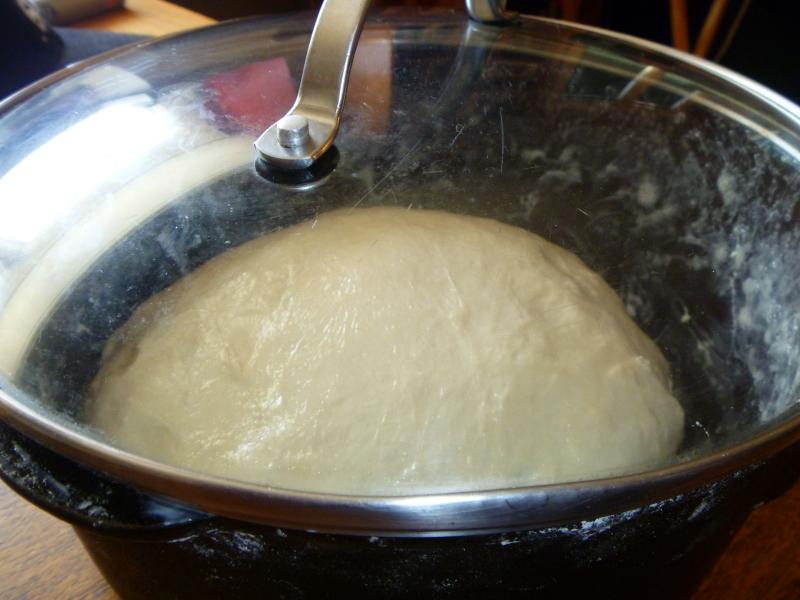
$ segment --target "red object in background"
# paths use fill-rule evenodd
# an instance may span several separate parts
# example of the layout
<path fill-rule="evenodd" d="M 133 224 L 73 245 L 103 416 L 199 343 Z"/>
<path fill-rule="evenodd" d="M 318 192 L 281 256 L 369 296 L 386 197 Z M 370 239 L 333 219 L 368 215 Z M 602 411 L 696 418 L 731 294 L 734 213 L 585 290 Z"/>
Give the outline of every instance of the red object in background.
<path fill-rule="evenodd" d="M 285 114 L 294 103 L 297 93 L 297 85 L 284 58 L 278 58 L 249 64 L 209 78 L 206 83 L 207 87 L 217 93 L 213 108 L 215 112 L 237 123 L 244 131 L 257 135 Z"/>
<path fill-rule="evenodd" d="M 232 123 L 237 130 L 257 137 L 269 126 L 286 114 L 296 99 L 299 82 L 294 79 L 284 58 L 276 58 L 249 64 L 211 77 L 206 81 L 206 87 L 215 92 L 210 108 L 216 114 Z M 392 81 L 392 43 L 390 30 L 374 29 L 362 34 L 354 59 L 352 74 L 349 84 L 345 117 L 364 131 L 383 134 L 388 128 L 391 109 Z"/>
<path fill-rule="evenodd" d="M 292 76 L 285 58 L 277 58 L 245 65 L 230 71 L 212 76 L 206 82 L 206 87 L 216 93 L 210 107 L 219 116 L 233 122 L 236 128 L 245 133 L 257 136 L 288 112 L 296 99 L 298 83 Z M 347 117 L 364 131 L 383 133 L 388 127 L 392 89 L 392 46 L 389 32 L 379 29 L 363 33 L 354 60 L 352 74 L 348 88 Z"/>

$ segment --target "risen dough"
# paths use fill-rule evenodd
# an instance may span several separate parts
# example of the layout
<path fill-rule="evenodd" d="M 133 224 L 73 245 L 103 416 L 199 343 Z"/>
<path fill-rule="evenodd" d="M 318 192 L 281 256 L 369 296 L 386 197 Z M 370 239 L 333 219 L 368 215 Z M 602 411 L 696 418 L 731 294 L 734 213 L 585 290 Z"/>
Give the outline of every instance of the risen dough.
<path fill-rule="evenodd" d="M 669 392 L 668 367 L 660 351 L 636 326 L 613 291 L 572 254 L 528 232 L 495 221 L 426 210 L 373 208 L 337 211 L 260 238 L 219 256 L 142 305 L 106 350 L 104 365 L 93 384 L 88 418 L 122 447 L 165 462 L 222 476 L 299 490 L 362 494 L 395 494 L 503 487 L 576 480 L 643 469 L 668 459 L 681 439 L 684 412 Z"/>

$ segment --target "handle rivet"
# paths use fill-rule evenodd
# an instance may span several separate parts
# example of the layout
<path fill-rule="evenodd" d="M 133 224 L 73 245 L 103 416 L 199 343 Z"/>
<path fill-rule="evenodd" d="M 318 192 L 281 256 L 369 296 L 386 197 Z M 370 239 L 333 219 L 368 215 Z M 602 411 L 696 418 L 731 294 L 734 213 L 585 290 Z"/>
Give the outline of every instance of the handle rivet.
<path fill-rule="evenodd" d="M 287 148 L 296 148 L 304 145 L 310 140 L 309 131 L 309 125 L 308 121 L 305 117 L 298 115 L 287 115 L 278 121 L 277 126 L 277 138 L 280 145 Z"/>

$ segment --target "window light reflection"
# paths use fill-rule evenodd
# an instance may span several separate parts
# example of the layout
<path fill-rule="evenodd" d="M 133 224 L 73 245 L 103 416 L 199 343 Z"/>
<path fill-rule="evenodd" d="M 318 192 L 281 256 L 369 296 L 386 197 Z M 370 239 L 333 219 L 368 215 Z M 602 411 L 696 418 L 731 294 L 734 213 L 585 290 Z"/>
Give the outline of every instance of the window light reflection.
<path fill-rule="evenodd" d="M 0 244 L 15 246 L 28 244 L 64 217 L 108 182 L 124 177 L 124 171 L 176 133 L 177 123 L 165 109 L 152 105 L 152 100 L 147 96 L 141 95 L 122 102 L 108 105 L 58 134 L 24 158 L 0 179 Z"/>

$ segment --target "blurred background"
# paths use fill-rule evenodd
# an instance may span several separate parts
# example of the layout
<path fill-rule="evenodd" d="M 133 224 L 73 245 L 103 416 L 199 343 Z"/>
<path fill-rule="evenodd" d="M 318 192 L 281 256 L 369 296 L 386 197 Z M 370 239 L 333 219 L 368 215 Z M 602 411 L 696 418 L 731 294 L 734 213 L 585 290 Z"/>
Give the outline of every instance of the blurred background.
<path fill-rule="evenodd" d="M 519 12 L 580 22 L 642 37 L 711 59 L 758 81 L 796 101 L 800 101 L 800 43 L 796 29 L 800 3 L 787 0 L 584 0 L 509 0 L 508 7 Z M 320 0 L 126 0 L 0 0 L 0 98 L 64 65 L 145 36 L 172 32 L 181 29 L 180 24 L 195 26 L 232 18 L 318 9 Z M 400 7 L 416 11 L 463 10 L 463 0 L 373 0 L 374 11 L 396 10 Z"/>
<path fill-rule="evenodd" d="M 519 12 L 575 21 L 635 35 L 686 50 L 691 50 L 745 74 L 795 99 L 800 99 L 800 45 L 797 32 L 798 2 L 791 0 L 647 0 L 509 0 L 508 7 Z M 182 5 L 218 19 L 224 19 L 269 12 L 276 12 L 318 7 L 320 0 L 225 0 L 176 0 Z M 463 0 L 375 0 L 374 5 L 385 6 L 447 7 L 463 10 Z M 703 27 L 709 18 L 706 34 L 702 39 Z M 677 37 L 673 34 L 673 17 L 676 21 Z"/>
<path fill-rule="evenodd" d="M 791 0 L 640 0 L 509 0 L 508 8 L 519 12 L 575 21 L 635 35 L 699 54 L 747 75 L 796 100 L 800 99 L 800 45 L 797 32 L 798 2 Z M 179 4 L 217 19 L 226 19 L 269 12 L 274 13 L 319 7 L 320 0 L 187 0 L 175 0 Z M 411 6 L 424 9 L 439 8 L 463 9 L 464 0 L 374 0 L 374 6 Z"/>

